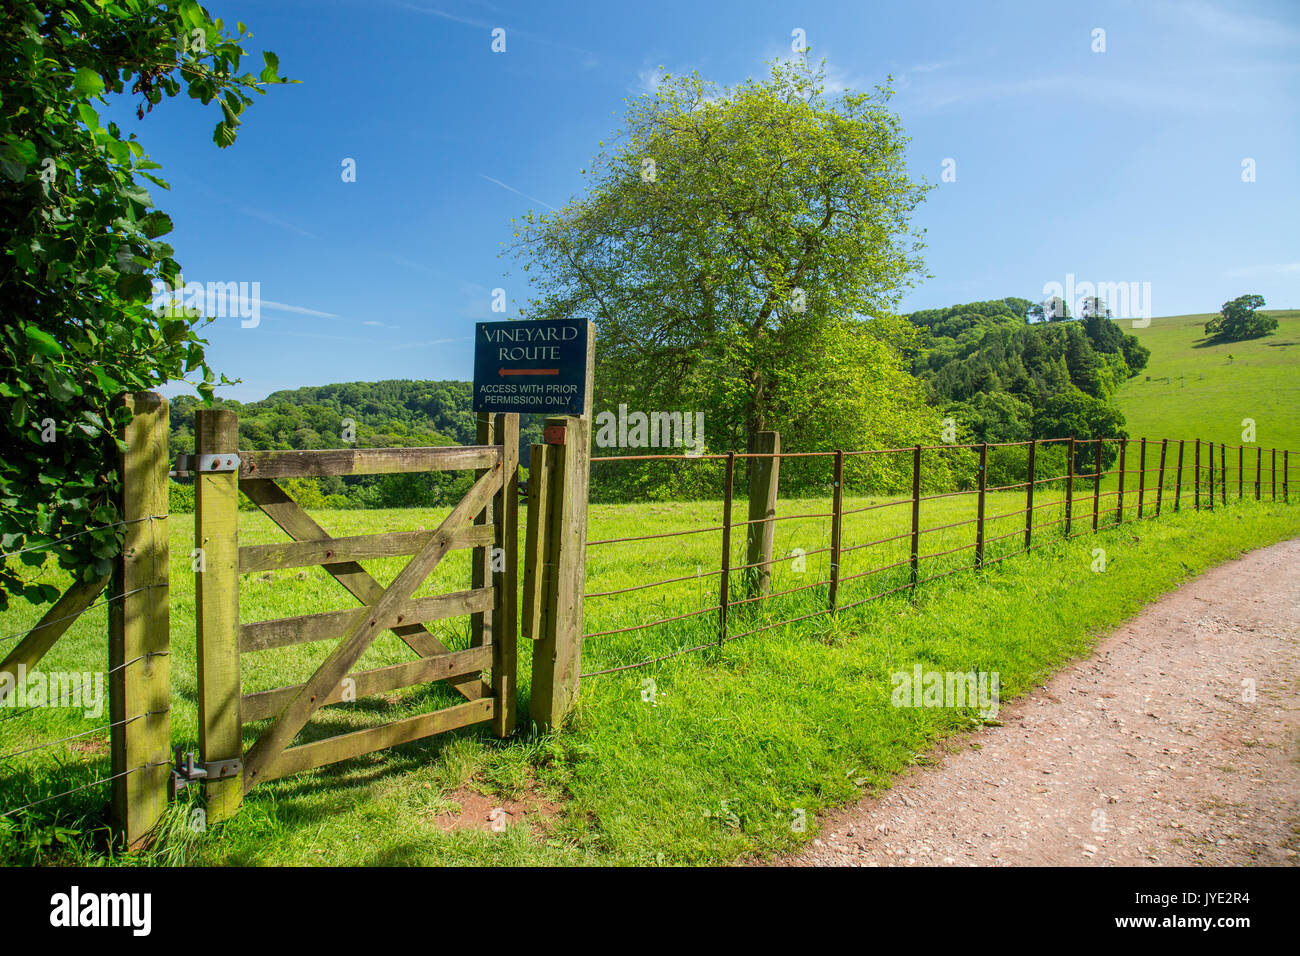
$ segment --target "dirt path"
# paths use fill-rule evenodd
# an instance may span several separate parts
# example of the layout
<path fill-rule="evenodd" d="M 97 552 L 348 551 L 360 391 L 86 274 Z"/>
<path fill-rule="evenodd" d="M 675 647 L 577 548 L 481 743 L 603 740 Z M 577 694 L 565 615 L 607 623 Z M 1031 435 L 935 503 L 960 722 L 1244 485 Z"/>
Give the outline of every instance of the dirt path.
<path fill-rule="evenodd" d="M 1100 644 L 1092 657 L 1067 667 L 1030 695 L 1001 708 L 1002 725 L 962 737 L 930 767 L 918 767 L 898 779 L 890 792 L 827 818 L 820 837 L 803 854 L 780 862 L 797 865 L 1296 865 L 1300 834 L 1300 538 L 1254 552 L 1218 567 L 1149 606 Z"/>

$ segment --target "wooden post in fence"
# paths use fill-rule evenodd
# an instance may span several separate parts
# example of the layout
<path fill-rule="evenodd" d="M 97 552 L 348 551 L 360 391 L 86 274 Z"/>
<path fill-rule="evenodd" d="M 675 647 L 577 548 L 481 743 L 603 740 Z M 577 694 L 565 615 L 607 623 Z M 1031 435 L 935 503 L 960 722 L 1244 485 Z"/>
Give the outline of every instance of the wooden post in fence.
<path fill-rule="evenodd" d="M 720 584 L 719 647 L 725 642 L 728 630 L 728 613 L 730 594 L 731 533 L 732 525 L 732 501 L 734 490 L 735 451 L 727 453 L 725 464 L 721 566 Z"/>
<path fill-rule="evenodd" d="M 1194 467 L 1194 479 L 1193 483 L 1194 493 L 1194 510 L 1200 511 L 1200 460 L 1201 440 L 1197 439 L 1195 442 Z"/>
<path fill-rule="evenodd" d="M 1124 495 L 1126 476 L 1126 457 L 1127 439 L 1121 437 L 1120 442 L 1118 473 L 1119 478 L 1116 517 L 1116 525 L 1123 524 Z"/>
<path fill-rule="evenodd" d="M 1257 467 L 1255 483 L 1255 497 L 1257 501 L 1261 500 L 1262 476 L 1262 446 L 1257 446 Z"/>
<path fill-rule="evenodd" d="M 1033 517 L 1033 508 L 1035 481 L 1036 440 L 1031 439 L 1028 446 L 1027 455 L 1026 508 L 1026 519 L 1024 535 L 1025 551 L 1031 550 L 1032 545 Z"/>
<path fill-rule="evenodd" d="M 1140 441 L 1139 484 L 1138 490 L 1139 496 L 1137 512 L 1137 516 L 1140 521 L 1143 517 L 1144 513 L 1144 503 L 1147 448 L 1147 441 L 1144 436 Z"/>
<path fill-rule="evenodd" d="M 1220 496 L 1223 504 L 1227 505 L 1227 482 L 1226 459 L 1226 443 L 1221 443 L 1220 448 Z"/>
<path fill-rule="evenodd" d="M 1179 512 L 1181 508 L 1181 490 L 1183 471 L 1185 440 L 1180 439 L 1179 441 L 1177 470 L 1175 492 L 1175 512 Z"/>
<path fill-rule="evenodd" d="M 122 400 L 133 416 L 120 433 L 129 449 L 119 457 L 122 482 L 120 517 L 126 524 L 122 550 L 115 560 L 108 591 L 111 597 L 121 597 L 109 604 L 109 658 L 110 744 L 112 774 L 111 815 L 115 829 L 122 833 L 129 847 L 140 847 L 166 807 L 170 774 L 169 557 L 168 522 L 169 418 L 167 401 L 155 393 L 144 392 L 125 395 Z"/>
<path fill-rule="evenodd" d="M 987 478 L 987 463 L 988 443 L 982 443 L 980 447 L 979 460 L 975 557 L 975 565 L 977 569 L 982 569 L 984 565 L 985 543 L 985 525 Z"/>
<path fill-rule="evenodd" d="M 1074 493 L 1074 476 L 1075 440 L 1072 436 L 1068 441 L 1067 454 L 1066 495 L 1065 500 L 1064 535 L 1068 538 L 1071 532 L 1073 499 Z"/>
<path fill-rule="evenodd" d="M 548 573 L 541 575 L 547 592 L 542 604 L 544 626 L 534 631 L 530 717 L 545 732 L 559 727 L 577 699 L 581 674 L 590 468 L 591 425 L 593 417 L 593 383 L 596 325 L 588 323 L 583 415 L 546 418 L 544 431 L 551 448 L 546 530 L 537 532 L 545 538 L 546 551 L 542 555 Z"/>
<path fill-rule="evenodd" d="M 1158 481 L 1156 499 L 1156 508 L 1155 512 L 1157 517 L 1161 515 L 1163 496 L 1163 490 L 1165 479 L 1165 473 L 1168 439 L 1162 439 L 1158 469 Z"/>
<path fill-rule="evenodd" d="M 913 462 L 911 535 L 910 554 L 910 583 L 913 590 L 917 586 L 919 573 L 920 500 L 922 446 L 918 444 L 914 447 Z"/>
<path fill-rule="evenodd" d="M 484 587 L 490 579 L 493 589 L 493 609 L 471 615 L 471 647 L 490 645 L 493 650 L 492 679 L 493 696 L 497 702 L 492 721 L 493 733 L 501 739 L 510 736 L 516 727 L 517 689 L 509 677 L 516 672 L 518 648 L 518 565 L 517 561 L 518 467 L 519 414 L 479 412 L 477 416 L 477 442 L 482 445 L 494 444 L 503 446 L 503 470 L 502 487 L 475 519 L 475 524 L 491 523 L 493 527 L 493 548 L 476 548 L 473 553 L 471 586 L 475 589 Z M 476 473 L 481 477 L 485 469 Z"/>
<path fill-rule="evenodd" d="M 545 635 L 547 624 L 547 601 L 552 592 L 549 576 L 551 571 L 546 563 L 550 550 L 548 538 L 552 475 L 555 471 L 556 445 L 535 444 L 530 447 L 530 456 L 524 563 L 524 586 L 520 625 L 524 638 L 531 641 L 541 641 Z"/>
<path fill-rule="evenodd" d="M 844 478 L 844 452 L 840 450 L 835 452 L 834 464 L 831 539 L 831 555 L 828 606 L 832 613 L 836 611 L 839 581 L 842 537 L 843 492 Z"/>
<path fill-rule="evenodd" d="M 238 507 L 238 470 L 209 471 L 204 470 L 195 476 L 195 555 L 199 701 L 199 742 L 203 762 L 242 759 L 240 697 Z M 227 409 L 197 409 L 195 414 L 196 456 L 233 454 L 237 451 L 238 425 L 236 413 Z M 242 778 L 235 776 L 204 782 L 209 824 L 232 817 L 242 803 Z"/>
<path fill-rule="evenodd" d="M 1210 441 L 1204 443 L 1210 449 L 1209 472 L 1209 504 L 1208 506 L 1210 511 L 1214 511 L 1214 442 Z"/>
<path fill-rule="evenodd" d="M 1092 531 L 1097 532 L 1099 525 L 1100 490 L 1102 471 L 1103 439 L 1099 438 L 1096 440 L 1093 498 L 1092 521 Z"/>
<path fill-rule="evenodd" d="M 780 434 L 774 431 L 760 431 L 752 438 L 751 453 L 763 456 L 749 459 L 749 497 L 747 535 L 748 592 L 752 597 L 770 592 L 775 525 L 774 520 L 778 495 L 779 473 Z"/>

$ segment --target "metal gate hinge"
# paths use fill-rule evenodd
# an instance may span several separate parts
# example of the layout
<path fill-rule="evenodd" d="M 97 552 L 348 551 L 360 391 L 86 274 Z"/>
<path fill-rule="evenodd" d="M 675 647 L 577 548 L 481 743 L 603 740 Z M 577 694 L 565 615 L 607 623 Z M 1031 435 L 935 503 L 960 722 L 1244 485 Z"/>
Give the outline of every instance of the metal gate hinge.
<path fill-rule="evenodd" d="M 177 456 L 176 467 L 170 474 L 174 477 L 188 477 L 199 474 L 238 472 L 242 463 L 240 457 L 234 453 L 225 454 L 182 454 Z"/>
<path fill-rule="evenodd" d="M 236 758 L 198 763 L 193 752 L 186 752 L 178 745 L 175 749 L 175 765 L 172 769 L 172 795 L 183 789 L 191 783 L 206 780 L 216 780 L 237 777 L 242 773 L 242 760 Z"/>

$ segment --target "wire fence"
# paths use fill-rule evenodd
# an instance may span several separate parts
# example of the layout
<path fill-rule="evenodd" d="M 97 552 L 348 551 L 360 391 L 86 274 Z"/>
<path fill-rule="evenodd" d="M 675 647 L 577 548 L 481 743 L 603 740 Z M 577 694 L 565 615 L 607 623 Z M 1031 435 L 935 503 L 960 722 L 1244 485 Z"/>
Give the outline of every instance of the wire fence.
<path fill-rule="evenodd" d="M 1184 509 L 1210 510 L 1247 497 L 1289 502 L 1289 451 L 1174 439 L 1057 439 L 985 444 L 931 445 L 866 451 L 756 452 L 703 455 L 617 455 L 592 458 L 593 470 L 619 463 L 662 461 L 692 462 L 699 469 L 722 463 L 723 500 L 703 507 L 722 510 L 721 519 L 684 527 L 588 540 L 588 580 L 602 580 L 610 564 L 599 557 L 599 548 L 622 547 L 624 558 L 648 567 L 697 563 L 696 571 L 587 591 L 586 659 L 604 664 L 581 674 L 583 679 L 640 668 L 783 626 L 828 616 L 967 571 L 978 571 L 1047 544 Z M 833 467 L 829 510 L 817 507 L 818 500 L 791 502 L 792 514 L 776 514 L 776 498 L 757 504 L 760 516 L 733 520 L 737 462 L 781 461 L 826 459 Z M 846 463 L 875 456 L 910 456 L 910 495 L 845 502 Z M 969 486 L 923 492 L 928 460 L 957 453 L 979 456 Z M 772 553 L 771 531 L 786 522 L 812 529 L 816 546 Z M 824 555 L 823 570 L 806 581 L 792 581 L 791 564 L 807 577 L 807 559 Z M 737 624 L 739 613 L 774 611 L 780 606 L 786 617 Z M 606 648 L 602 642 L 621 635 L 641 636 L 643 643 Z M 655 653 L 662 631 L 688 644 Z M 866 540 L 845 539 L 851 517 Z M 1000 480 L 990 484 L 993 455 L 998 457 Z M 646 593 L 656 588 L 670 592 L 657 602 Z M 1020 473 L 1007 481 L 1008 455 Z M 672 541 L 681 553 L 653 552 Z M 746 557 L 738 562 L 734 550 L 743 541 Z M 640 660 L 620 661 L 641 648 Z M 757 505 L 750 481 L 750 514 Z M 699 535 L 718 535 L 695 544 Z"/>
<path fill-rule="evenodd" d="M 162 764 L 148 763 L 103 775 L 103 764 L 109 763 L 108 736 L 144 718 L 168 714 L 171 708 L 143 712 L 65 734 L 33 741 L 33 728 L 10 727 L 2 736 L 6 742 L 17 736 L 22 746 L 0 754 L 0 782 L 6 795 L 18 794 L 18 805 L 0 809 L 0 818 L 10 817 L 43 804 L 113 782 Z M 26 683 L 39 677 L 40 703 L 19 709 L 0 717 L 5 722 L 21 717 L 42 716 L 45 724 L 74 723 L 77 709 L 88 719 L 88 708 L 100 713 L 107 702 L 105 684 L 118 673 L 156 657 L 169 656 L 170 651 L 151 651 L 110 666 L 100 665 L 88 670 L 28 672 L 20 661 L 25 640 L 43 632 L 63 633 L 57 625 L 70 623 L 94 610 L 109 609 L 136 594 L 169 587 L 165 582 L 132 588 L 89 603 L 72 613 L 49 616 L 53 608 L 33 626 L 0 635 L 0 706 L 15 706 L 10 699 L 32 697 Z M 47 549 L 89 533 L 168 517 L 164 515 L 153 515 L 93 528 L 49 542 L 0 555 L 0 560 Z M 88 773 L 95 779 L 31 800 L 31 795 Z M 29 759 L 40 754 L 52 758 L 39 767 L 30 764 Z M 17 649 L 4 643 L 22 638 Z M 106 738 L 93 745 L 90 738 Z"/>

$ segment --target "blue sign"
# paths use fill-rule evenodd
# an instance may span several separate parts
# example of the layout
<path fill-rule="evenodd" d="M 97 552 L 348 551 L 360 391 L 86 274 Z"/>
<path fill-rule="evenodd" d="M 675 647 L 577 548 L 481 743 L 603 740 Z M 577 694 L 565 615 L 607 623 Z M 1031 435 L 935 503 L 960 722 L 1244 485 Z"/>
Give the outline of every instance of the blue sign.
<path fill-rule="evenodd" d="M 584 410 L 588 339 L 587 320 L 561 319 L 557 320 L 485 322 L 476 324 L 473 390 L 473 411 L 531 413 L 549 415 L 581 415 Z"/>

